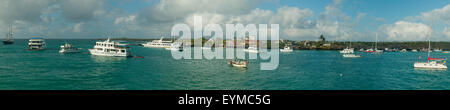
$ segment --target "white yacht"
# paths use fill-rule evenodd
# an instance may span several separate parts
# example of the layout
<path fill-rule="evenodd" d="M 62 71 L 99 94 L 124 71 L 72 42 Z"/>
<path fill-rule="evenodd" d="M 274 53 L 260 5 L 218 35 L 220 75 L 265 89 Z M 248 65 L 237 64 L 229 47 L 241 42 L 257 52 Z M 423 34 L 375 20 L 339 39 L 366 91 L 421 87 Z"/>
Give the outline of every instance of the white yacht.
<path fill-rule="evenodd" d="M 443 50 L 439 48 L 436 48 L 432 50 L 435 52 L 442 52 Z"/>
<path fill-rule="evenodd" d="M 407 50 L 405 49 L 403 49 L 399 52 L 407 52 Z"/>
<path fill-rule="evenodd" d="M 413 49 L 410 51 L 414 52 L 417 52 L 417 49 Z"/>
<path fill-rule="evenodd" d="M 166 48 L 166 50 L 182 51 L 183 51 L 183 43 L 179 42 L 174 42 L 176 43 L 171 43 L 173 44 L 169 47 L 171 48 Z"/>
<path fill-rule="evenodd" d="M 61 48 L 59 52 L 60 53 L 77 53 L 81 51 L 81 48 L 77 48 L 73 46 L 73 45 L 69 43 L 65 43 L 65 44 L 59 47 Z"/>
<path fill-rule="evenodd" d="M 364 52 L 365 51 L 364 48 L 362 48 L 358 51 Z"/>
<path fill-rule="evenodd" d="M 45 49 L 46 45 L 44 39 L 40 38 L 33 38 L 29 40 L 28 47 L 29 50 L 40 50 Z"/>
<path fill-rule="evenodd" d="M 348 48 L 348 47 L 340 51 L 341 54 L 349 54 L 354 53 L 354 48 Z"/>
<path fill-rule="evenodd" d="M 154 40 L 150 42 L 148 42 L 144 44 L 141 44 L 145 47 L 156 48 L 170 48 L 170 47 L 172 43 L 172 41 L 164 41 L 162 36 L 159 40 Z"/>
<path fill-rule="evenodd" d="M 213 39 L 210 39 L 206 42 L 205 43 L 203 47 L 200 47 L 204 50 L 211 50 L 214 45 L 214 41 Z M 211 43 L 212 41 L 213 43 Z"/>
<path fill-rule="evenodd" d="M 246 60 L 239 59 L 235 59 L 233 60 L 229 60 L 228 63 L 229 64 L 235 67 L 246 68 L 247 68 L 248 64 L 248 61 Z"/>
<path fill-rule="evenodd" d="M 293 49 L 288 46 L 286 46 L 282 49 L 280 49 L 280 52 L 293 52 Z"/>
<path fill-rule="evenodd" d="M 351 41 L 350 43 L 350 47 L 347 47 L 339 52 L 342 54 L 349 54 L 354 53 L 354 48 L 351 48 Z"/>
<path fill-rule="evenodd" d="M 430 56 L 430 52 L 432 51 L 428 51 L 428 57 L 427 62 L 415 62 L 414 64 L 414 68 L 418 68 L 433 69 L 447 69 L 446 63 L 446 59 L 440 58 L 431 58 Z M 431 50 L 431 45 L 430 36 L 428 40 L 429 44 L 428 50 Z M 420 56 L 419 57 L 420 59 Z"/>
<path fill-rule="evenodd" d="M 428 58 L 428 62 L 418 62 L 414 63 L 414 68 L 418 68 L 433 69 L 447 69 L 446 63 L 445 59 L 432 59 Z"/>
<path fill-rule="evenodd" d="M 250 46 L 246 49 L 244 49 L 245 52 L 254 53 L 259 53 L 258 49 L 255 47 Z"/>
<path fill-rule="evenodd" d="M 128 47 L 124 46 L 120 46 L 116 44 L 118 44 L 118 42 L 110 41 L 109 37 L 107 40 L 102 42 L 100 41 L 96 42 L 96 43 L 93 49 L 89 49 L 89 50 L 92 55 L 103 56 L 112 56 L 123 57 L 127 57 L 131 56 L 131 54 L 128 50 Z"/>

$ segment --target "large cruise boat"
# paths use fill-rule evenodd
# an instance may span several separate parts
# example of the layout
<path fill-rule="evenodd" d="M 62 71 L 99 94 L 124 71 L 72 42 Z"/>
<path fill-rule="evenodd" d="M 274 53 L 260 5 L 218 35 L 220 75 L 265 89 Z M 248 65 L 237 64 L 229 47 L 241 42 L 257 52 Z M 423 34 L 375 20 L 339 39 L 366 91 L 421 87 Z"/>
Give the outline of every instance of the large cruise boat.
<path fill-rule="evenodd" d="M 45 49 L 46 44 L 45 43 L 44 39 L 40 38 L 33 38 L 29 40 L 28 47 L 29 50 L 40 50 Z"/>
<path fill-rule="evenodd" d="M 150 42 L 148 42 L 144 44 L 141 44 L 145 47 L 158 48 L 170 48 L 170 47 L 172 43 L 172 41 L 163 41 L 163 37 L 161 37 L 160 40 L 154 40 Z"/>
<path fill-rule="evenodd" d="M 130 57 L 131 55 L 131 54 L 128 50 L 129 47 L 125 46 L 118 45 L 119 43 L 114 41 L 110 41 L 109 37 L 107 40 L 102 42 L 100 41 L 96 42 L 96 44 L 93 49 L 89 49 L 89 50 L 92 55 L 103 56 L 109 56 L 126 57 Z"/>

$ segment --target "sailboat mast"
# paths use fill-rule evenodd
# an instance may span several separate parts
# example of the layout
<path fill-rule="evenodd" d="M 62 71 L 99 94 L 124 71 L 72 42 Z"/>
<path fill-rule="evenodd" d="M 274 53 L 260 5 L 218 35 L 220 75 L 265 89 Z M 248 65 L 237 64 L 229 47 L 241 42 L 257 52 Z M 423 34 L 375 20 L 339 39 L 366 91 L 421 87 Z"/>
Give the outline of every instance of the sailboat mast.
<path fill-rule="evenodd" d="M 378 34 L 376 32 L 376 39 L 375 46 L 375 50 L 377 50 L 377 44 L 378 38 Z"/>
<path fill-rule="evenodd" d="M 428 38 L 429 44 L 428 51 L 427 49 L 428 53 L 428 59 L 430 56 L 431 46 L 431 42 L 430 37 L 431 39 L 432 32 L 431 32 Z M 429 63 L 429 60 L 428 61 Z"/>

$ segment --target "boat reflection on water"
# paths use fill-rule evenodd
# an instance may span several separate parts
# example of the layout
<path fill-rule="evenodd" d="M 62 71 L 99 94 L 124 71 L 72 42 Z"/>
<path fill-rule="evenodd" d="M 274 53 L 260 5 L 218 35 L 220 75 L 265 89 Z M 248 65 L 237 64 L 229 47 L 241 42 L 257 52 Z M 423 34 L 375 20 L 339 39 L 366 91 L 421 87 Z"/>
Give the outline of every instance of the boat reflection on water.
<path fill-rule="evenodd" d="M 101 56 L 91 56 L 91 57 L 93 60 L 94 61 L 98 63 L 116 63 L 124 61 L 128 58 L 124 57 L 117 57 Z"/>

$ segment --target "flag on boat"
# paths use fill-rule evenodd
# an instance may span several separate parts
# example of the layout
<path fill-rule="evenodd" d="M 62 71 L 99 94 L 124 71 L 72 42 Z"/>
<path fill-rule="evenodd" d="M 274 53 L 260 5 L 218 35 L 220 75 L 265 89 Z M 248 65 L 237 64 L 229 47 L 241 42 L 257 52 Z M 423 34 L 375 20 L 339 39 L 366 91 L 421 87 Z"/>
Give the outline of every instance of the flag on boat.
<path fill-rule="evenodd" d="M 428 57 L 428 60 L 446 60 L 442 58 L 434 58 Z"/>

